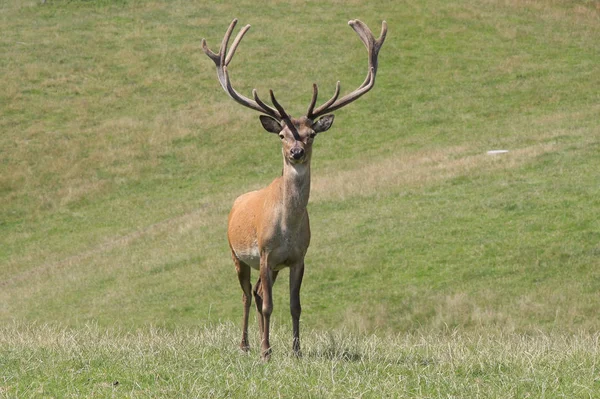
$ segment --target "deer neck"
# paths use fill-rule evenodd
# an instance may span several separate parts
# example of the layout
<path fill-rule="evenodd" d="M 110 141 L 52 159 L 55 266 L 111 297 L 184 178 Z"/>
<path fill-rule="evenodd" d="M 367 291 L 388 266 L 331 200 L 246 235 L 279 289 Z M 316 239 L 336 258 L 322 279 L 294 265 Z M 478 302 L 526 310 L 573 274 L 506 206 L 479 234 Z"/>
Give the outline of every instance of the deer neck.
<path fill-rule="evenodd" d="M 308 202 L 310 193 L 310 160 L 301 164 L 293 164 L 284 160 L 284 164 L 282 178 L 283 223 L 290 225 L 298 223 L 304 216 Z"/>

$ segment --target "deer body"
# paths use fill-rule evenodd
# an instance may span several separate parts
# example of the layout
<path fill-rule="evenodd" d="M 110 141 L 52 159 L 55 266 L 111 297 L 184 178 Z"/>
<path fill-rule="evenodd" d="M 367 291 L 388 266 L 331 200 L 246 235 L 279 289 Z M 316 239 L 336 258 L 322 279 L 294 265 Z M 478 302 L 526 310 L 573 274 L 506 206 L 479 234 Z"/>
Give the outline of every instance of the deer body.
<path fill-rule="evenodd" d="M 314 123 L 306 118 L 292 120 L 290 127 L 282 127 L 274 120 L 262 118 L 263 126 L 270 132 L 278 132 L 282 142 L 283 173 L 264 189 L 247 193 L 241 196 L 235 201 L 229 216 L 228 225 L 228 239 L 243 294 L 244 307 L 242 349 L 246 351 L 249 346 L 247 336 L 248 315 L 251 301 L 250 267 L 259 270 L 260 275 L 253 292 L 259 317 L 259 324 L 261 332 L 263 357 L 268 357 L 270 353 L 269 333 L 270 317 L 272 310 L 272 287 L 279 271 L 285 267 L 290 267 L 290 310 L 292 315 L 294 340 L 293 350 L 300 355 L 299 328 L 299 320 L 301 309 L 299 293 L 304 271 L 304 258 L 310 242 L 310 229 L 307 207 L 310 191 L 310 166 L 313 139 L 317 132 L 327 130 L 333 121 L 333 116 L 322 118 L 324 122 Z"/>
<path fill-rule="evenodd" d="M 236 258 L 254 269 L 258 270 L 260 265 L 260 248 L 267 250 L 271 253 L 272 262 L 278 266 L 293 263 L 304 256 L 308 247 L 310 239 L 310 233 L 307 208 L 310 186 L 310 165 L 302 165 L 298 167 L 290 166 L 284 168 L 283 175 L 274 180 L 269 186 L 261 190 L 250 192 L 241 196 L 235 201 L 228 220 L 228 238 L 232 253 Z"/>
<path fill-rule="evenodd" d="M 249 26 L 244 27 L 236 37 L 228 52 L 227 48 L 229 39 L 237 22 L 235 19 L 227 30 L 217 54 L 209 50 L 203 38 L 202 48 L 217 66 L 217 75 L 222 87 L 230 97 L 242 105 L 262 113 L 260 120 L 264 129 L 279 136 L 282 144 L 283 173 L 265 188 L 244 194 L 236 199 L 229 215 L 227 235 L 232 257 L 243 293 L 244 309 L 241 348 L 245 351 L 249 350 L 248 333 L 248 318 L 253 296 L 255 300 L 261 334 L 261 355 L 264 360 L 270 359 L 271 349 L 269 341 L 270 317 L 273 309 L 272 288 L 279 272 L 286 267 L 290 269 L 290 309 L 293 327 L 293 351 L 300 357 L 299 319 L 301 314 L 300 289 L 304 273 L 304 260 L 311 238 L 307 207 L 310 191 L 310 167 L 313 141 L 317 134 L 327 131 L 333 123 L 334 116 L 328 113 L 347 105 L 369 91 L 374 85 L 377 68 L 377 57 L 387 32 L 387 24 L 383 21 L 381 36 L 376 40 L 366 25 L 357 20 L 349 21 L 350 25 L 358 34 L 369 52 L 369 66 L 366 79 L 359 88 L 339 99 L 340 85 L 338 81 L 333 97 L 315 110 L 318 92 L 317 85 L 313 84 L 313 96 L 306 116 L 295 119 L 289 116 L 277 101 L 271 90 L 270 95 L 274 108 L 264 103 L 254 90 L 252 100 L 240 94 L 232 87 L 227 67 Z M 259 278 L 253 289 L 250 281 L 252 268 L 259 271 Z"/>

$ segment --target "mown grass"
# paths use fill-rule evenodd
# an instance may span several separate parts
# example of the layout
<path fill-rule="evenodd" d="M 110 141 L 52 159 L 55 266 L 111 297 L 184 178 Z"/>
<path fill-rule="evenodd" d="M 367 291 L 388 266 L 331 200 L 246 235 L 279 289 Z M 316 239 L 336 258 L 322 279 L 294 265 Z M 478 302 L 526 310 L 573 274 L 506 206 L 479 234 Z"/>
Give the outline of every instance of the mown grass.
<path fill-rule="evenodd" d="M 376 397 L 377 389 L 389 396 L 462 396 L 481 397 L 582 396 L 597 389 L 598 373 L 582 345 L 597 354 L 600 296 L 600 176 L 598 172 L 600 94 L 599 7 L 596 1 L 429 1 L 421 3 L 306 2 L 68 1 L 6 1 L 0 4 L 0 240 L 0 317 L 5 375 L 0 392 L 6 396 L 148 396 L 174 396 L 187 390 L 191 396 L 231 396 L 280 391 L 283 396 L 307 391 L 313 396 Z M 382 51 L 375 90 L 337 114 L 335 126 L 315 142 L 310 210 L 313 236 L 302 293 L 305 358 L 299 363 L 288 356 L 288 288 L 283 276 L 275 287 L 275 323 L 280 327 L 273 365 L 259 365 L 255 356 L 237 355 L 241 298 L 225 237 L 226 216 L 237 195 L 268 184 L 282 168 L 278 141 L 262 131 L 255 114 L 233 103 L 219 88 L 212 63 L 199 49 L 202 36 L 215 49 L 233 16 L 253 26 L 231 64 L 232 81 L 242 93 L 274 91 L 294 116 L 305 110 L 315 81 L 326 98 L 340 79 L 344 93 L 363 82 L 365 50 L 345 22 L 358 17 L 376 31 L 384 18 L 390 32 Z M 432 363 L 408 360 L 423 348 L 446 360 Z M 340 341 L 347 360 L 334 359 L 327 330 Z M 445 358 L 454 352 L 465 353 L 466 373 Z M 211 392 L 207 377 L 226 382 Z M 96 358 L 93 367 L 75 364 L 81 358 Z M 155 368 L 170 376 L 168 382 L 155 378 Z M 488 156 L 490 149 L 509 149 L 508 154 Z M 304 375 L 310 383 L 303 388 L 293 376 Z M 374 389 L 362 386 L 371 371 Z M 279 381 L 265 381 L 268 373 L 279 375 Z"/>

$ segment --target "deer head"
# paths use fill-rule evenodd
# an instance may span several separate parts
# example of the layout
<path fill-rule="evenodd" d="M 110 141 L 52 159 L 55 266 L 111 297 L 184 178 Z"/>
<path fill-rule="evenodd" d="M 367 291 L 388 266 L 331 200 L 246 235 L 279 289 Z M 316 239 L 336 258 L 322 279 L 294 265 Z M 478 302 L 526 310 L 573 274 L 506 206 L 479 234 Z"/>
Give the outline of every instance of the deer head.
<path fill-rule="evenodd" d="M 352 20 L 348 22 L 358 35 L 368 50 L 368 66 L 366 78 L 360 86 L 350 93 L 340 98 L 340 81 L 337 82 L 334 94 L 331 98 L 320 106 L 315 108 L 318 95 L 318 89 L 317 84 L 313 84 L 313 95 L 306 115 L 300 118 L 292 118 L 277 101 L 271 89 L 270 94 L 272 106 L 267 105 L 259 97 L 255 88 L 253 92 L 253 100 L 240 94 L 233 88 L 227 68 L 233 57 L 244 35 L 249 29 L 251 25 L 246 25 L 237 35 L 231 47 L 227 50 L 229 40 L 237 23 L 237 19 L 233 19 L 223 39 L 218 53 L 214 53 L 207 47 L 206 40 L 202 38 L 202 49 L 212 59 L 216 66 L 218 79 L 225 92 L 239 104 L 264 114 L 259 117 L 264 129 L 269 132 L 278 134 L 282 141 L 285 162 L 296 163 L 303 163 L 310 160 L 312 142 L 316 135 L 329 129 L 332 125 L 335 116 L 330 113 L 347 105 L 362 96 L 374 86 L 378 62 L 378 53 L 385 40 L 387 32 L 387 24 L 383 20 L 380 37 L 376 39 L 368 27 L 359 20 Z"/>

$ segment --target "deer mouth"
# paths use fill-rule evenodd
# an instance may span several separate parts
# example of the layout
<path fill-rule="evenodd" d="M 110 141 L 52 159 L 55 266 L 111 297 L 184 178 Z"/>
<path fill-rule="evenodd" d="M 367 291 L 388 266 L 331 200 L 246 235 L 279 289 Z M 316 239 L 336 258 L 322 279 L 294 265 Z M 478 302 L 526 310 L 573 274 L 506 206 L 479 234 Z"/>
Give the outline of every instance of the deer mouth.
<path fill-rule="evenodd" d="M 291 164 L 302 164 L 306 162 L 306 158 L 307 157 L 303 156 L 300 158 L 296 158 L 293 156 L 289 156 L 288 159 Z"/>

